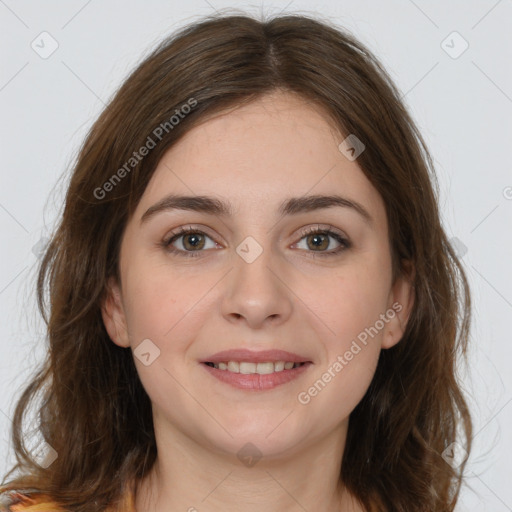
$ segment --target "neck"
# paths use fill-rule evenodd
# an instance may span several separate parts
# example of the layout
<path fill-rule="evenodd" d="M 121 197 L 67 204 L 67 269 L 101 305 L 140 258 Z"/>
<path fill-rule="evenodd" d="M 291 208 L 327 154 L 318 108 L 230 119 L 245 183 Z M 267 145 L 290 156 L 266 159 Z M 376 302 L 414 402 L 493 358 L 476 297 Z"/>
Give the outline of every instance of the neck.
<path fill-rule="evenodd" d="M 243 510 L 247 512 L 291 512 L 308 510 L 321 510 L 327 512 L 359 512 L 359 508 L 340 484 L 341 463 L 346 437 L 348 421 L 321 438 L 300 446 L 293 453 L 275 454 L 271 457 L 264 456 L 256 462 L 250 460 L 246 466 L 233 454 L 220 453 L 210 446 L 202 445 L 176 430 L 161 432 L 155 428 L 158 454 L 155 464 L 140 484 L 135 500 L 136 512 L 211 512 L 221 510 L 228 512 Z"/>

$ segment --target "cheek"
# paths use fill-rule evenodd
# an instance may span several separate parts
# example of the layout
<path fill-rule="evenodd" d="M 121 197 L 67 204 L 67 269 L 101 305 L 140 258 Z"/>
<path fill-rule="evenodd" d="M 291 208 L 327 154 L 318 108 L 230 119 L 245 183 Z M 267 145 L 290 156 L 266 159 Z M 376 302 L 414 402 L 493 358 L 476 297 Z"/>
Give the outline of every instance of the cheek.
<path fill-rule="evenodd" d="M 330 349 L 342 350 L 350 345 L 351 340 L 355 339 L 362 333 L 366 332 L 380 317 L 385 312 L 388 292 L 387 280 L 376 276 L 376 272 L 370 272 L 367 266 L 360 269 L 353 267 L 348 268 L 344 271 L 330 276 L 324 287 L 308 290 L 308 305 L 329 329 L 330 334 L 328 337 Z M 359 337 L 364 339 L 364 334 Z"/>
<path fill-rule="evenodd" d="M 185 369 L 175 365 L 177 361 L 182 361 L 191 339 L 195 337 L 200 322 L 194 321 L 194 306 L 204 293 L 197 287 L 191 286 L 190 278 L 178 277 L 167 269 L 160 267 L 147 271 L 133 272 L 126 278 L 126 288 L 127 304 L 125 305 L 126 317 L 131 345 L 138 374 L 145 389 L 153 402 L 163 404 L 172 396 L 174 401 L 179 401 L 180 387 L 174 376 Z M 139 355 L 143 352 L 150 352 L 149 360 L 147 366 Z M 142 347 L 144 342 L 146 347 L 143 351 L 137 347 Z"/>
<path fill-rule="evenodd" d="M 152 264 L 151 257 L 142 255 L 138 257 L 134 255 L 132 261 L 127 264 L 125 269 L 127 321 L 132 338 L 132 343 L 137 343 L 141 339 L 154 337 L 160 344 L 170 337 L 175 327 L 186 318 L 187 314 L 200 300 L 204 292 L 201 284 L 196 276 L 180 273 L 165 264 Z"/>
<path fill-rule="evenodd" d="M 321 361 L 297 399 L 301 406 L 309 408 L 308 418 L 323 418 L 323 428 L 327 429 L 338 422 L 348 417 L 363 397 L 372 381 L 376 368 L 381 348 L 382 330 L 375 330 L 375 325 L 384 309 L 383 293 L 376 289 L 375 283 L 366 278 L 357 279 L 353 276 L 340 276 L 331 280 L 329 293 L 319 293 L 311 297 L 312 303 L 318 305 L 317 314 L 328 327 L 328 331 L 322 328 L 322 337 L 325 353 Z M 325 411 L 330 411 L 330 420 L 326 420 Z"/>
<path fill-rule="evenodd" d="M 187 358 L 189 348 L 199 336 L 207 312 L 208 302 L 204 296 L 217 280 L 213 280 L 204 275 L 190 275 L 173 271 L 167 266 L 160 265 L 149 270 L 133 271 L 126 279 L 126 289 L 127 303 L 125 307 L 129 336 L 139 374 L 143 380 L 155 380 L 155 367 L 165 368 L 173 373 L 186 371 L 182 364 Z M 137 361 L 138 347 L 143 341 L 148 339 L 157 347 L 153 349 L 158 355 L 154 365 L 147 367 Z M 154 371 L 147 372 L 148 367 Z M 163 375 L 164 380 L 169 376 Z"/>
<path fill-rule="evenodd" d="M 311 406 L 312 417 L 325 418 L 325 412 L 329 410 L 330 422 L 335 424 L 349 416 L 364 396 L 374 376 L 378 360 L 378 351 L 372 351 L 362 348 L 360 353 L 353 355 L 353 359 L 349 361 L 343 357 L 324 369 L 325 371 L 314 380 L 301 396 L 299 401 L 307 407 Z"/>
<path fill-rule="evenodd" d="M 381 315 L 386 315 L 387 299 L 389 291 L 388 270 L 382 262 L 374 261 L 370 265 L 367 261 L 360 265 L 352 265 L 342 269 L 330 278 L 327 286 L 310 294 L 310 304 L 315 305 L 315 312 L 329 328 L 329 334 L 323 338 L 325 344 L 326 356 L 299 398 L 299 403 L 322 415 L 322 410 L 337 411 L 333 416 L 333 421 L 348 417 L 367 391 L 376 369 L 381 348 L 381 343 L 386 323 L 381 320 Z"/>

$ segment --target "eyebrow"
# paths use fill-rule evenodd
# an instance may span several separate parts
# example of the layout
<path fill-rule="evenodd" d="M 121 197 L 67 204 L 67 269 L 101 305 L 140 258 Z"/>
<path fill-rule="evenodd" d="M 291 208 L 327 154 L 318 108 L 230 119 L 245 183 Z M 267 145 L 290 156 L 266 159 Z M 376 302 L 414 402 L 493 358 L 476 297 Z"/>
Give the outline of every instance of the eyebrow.
<path fill-rule="evenodd" d="M 223 217 L 232 217 L 234 212 L 231 205 L 217 198 L 208 196 L 189 196 L 170 194 L 163 198 L 148 209 L 141 217 L 140 222 L 142 224 L 158 213 L 165 211 L 176 210 L 182 210 L 193 211 Z M 337 195 L 312 195 L 292 198 L 290 198 L 284 201 L 278 209 L 277 213 L 281 215 L 293 215 L 327 208 L 338 207 L 350 208 L 359 214 L 367 224 L 372 225 L 373 219 L 367 210 L 359 203 L 353 200 Z"/>

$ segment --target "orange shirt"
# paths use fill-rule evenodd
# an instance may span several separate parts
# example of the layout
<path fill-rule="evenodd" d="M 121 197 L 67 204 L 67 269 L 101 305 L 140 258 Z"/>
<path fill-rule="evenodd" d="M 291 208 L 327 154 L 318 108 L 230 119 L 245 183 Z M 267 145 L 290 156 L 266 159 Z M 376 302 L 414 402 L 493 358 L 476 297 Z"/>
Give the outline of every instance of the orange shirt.
<path fill-rule="evenodd" d="M 45 493 L 35 489 L 14 490 L 5 486 L 0 488 L 0 512 L 65 512 L 64 508 L 60 507 Z M 119 505 L 111 505 L 105 512 L 135 512 L 135 504 L 133 491 L 131 486 Z"/>

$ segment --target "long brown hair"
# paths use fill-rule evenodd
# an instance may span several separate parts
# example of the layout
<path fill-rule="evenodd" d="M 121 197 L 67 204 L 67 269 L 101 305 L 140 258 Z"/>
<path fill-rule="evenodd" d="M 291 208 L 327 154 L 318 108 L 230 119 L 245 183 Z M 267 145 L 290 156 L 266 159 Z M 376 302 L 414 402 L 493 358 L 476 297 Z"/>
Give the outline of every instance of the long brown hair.
<path fill-rule="evenodd" d="M 342 134 L 354 134 L 367 146 L 356 162 L 384 200 L 388 218 L 395 277 L 406 271 L 406 261 L 413 263 L 414 306 L 402 340 L 391 349 L 383 350 L 370 388 L 350 416 L 347 442 L 342 462 L 341 481 L 368 511 L 453 511 L 460 491 L 465 461 L 459 466 L 447 463 L 442 453 L 456 440 L 470 453 L 472 421 L 456 375 L 456 361 L 466 354 L 471 312 L 470 293 L 464 270 L 443 229 L 438 208 L 438 188 L 433 163 L 422 137 L 402 102 L 401 95 L 373 54 L 350 33 L 327 22 L 298 14 L 259 20 L 243 14 L 220 14 L 201 19 L 162 42 L 126 80 L 93 125 L 79 153 L 67 192 L 63 215 L 41 262 L 37 283 L 38 305 L 48 327 L 49 355 L 18 400 L 13 419 L 12 440 L 18 464 L 6 476 L 17 470 L 21 474 L 9 484 L 44 489 L 57 503 L 74 512 L 99 511 L 119 499 L 126 481 L 139 481 L 151 468 L 157 456 L 150 400 L 139 380 L 131 351 L 111 343 L 100 313 L 109 276 L 118 276 L 119 247 L 122 233 L 164 152 L 207 116 L 249 102 L 278 88 L 295 93 L 322 108 Z M 59 455 L 47 469 L 36 463 L 24 443 L 22 421 L 29 404 L 41 392 L 38 422 L 44 439 Z M 133 162 L 133 152 L 150 145 L 148 137 L 155 143 L 145 157 Z"/>

